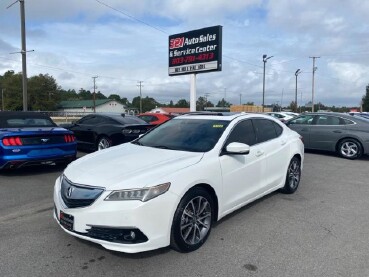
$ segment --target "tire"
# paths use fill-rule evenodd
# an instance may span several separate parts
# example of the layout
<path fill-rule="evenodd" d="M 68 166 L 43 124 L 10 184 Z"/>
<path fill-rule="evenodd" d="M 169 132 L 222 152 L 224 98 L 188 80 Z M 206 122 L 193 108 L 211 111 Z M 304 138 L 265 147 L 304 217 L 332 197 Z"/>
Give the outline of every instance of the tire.
<path fill-rule="evenodd" d="M 209 193 L 204 188 L 196 187 L 186 193 L 180 202 L 175 213 L 171 230 L 171 247 L 180 252 L 185 252 L 183 253 L 194 251 L 201 247 L 205 242 L 210 234 L 214 215 L 214 201 Z"/>
<path fill-rule="evenodd" d="M 291 160 L 287 170 L 285 185 L 281 190 L 281 192 L 286 194 L 290 194 L 294 193 L 297 189 L 299 185 L 301 177 L 301 162 L 299 158 L 295 156 Z"/>
<path fill-rule="evenodd" d="M 362 153 L 362 147 L 360 143 L 357 140 L 348 138 L 349 139 L 345 139 L 340 142 L 338 148 L 338 154 L 342 157 L 344 158 L 353 160 L 361 157 Z"/>
<path fill-rule="evenodd" d="M 108 148 L 112 146 L 112 142 L 111 141 L 108 137 L 104 136 L 101 137 L 100 136 L 96 144 L 96 150 L 98 151 Z"/>

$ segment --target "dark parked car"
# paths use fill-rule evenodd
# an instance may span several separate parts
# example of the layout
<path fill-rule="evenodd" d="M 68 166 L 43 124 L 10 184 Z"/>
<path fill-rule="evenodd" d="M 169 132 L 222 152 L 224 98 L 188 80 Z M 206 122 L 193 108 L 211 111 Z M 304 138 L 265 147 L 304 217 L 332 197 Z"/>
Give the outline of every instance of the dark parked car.
<path fill-rule="evenodd" d="M 76 158 L 76 144 L 74 134 L 70 131 L 59 127 L 53 122 L 49 116 L 35 112 L 0 112 L 0 169 L 17 168 L 33 165 L 48 164 L 64 164 L 68 163 Z"/>
<path fill-rule="evenodd" d="M 148 124 L 143 120 L 134 116 L 122 114 L 111 114 L 95 113 L 83 117 L 74 123 L 72 124 L 62 124 L 62 126 L 74 132 L 77 140 L 78 148 L 92 150 L 100 150 L 134 140 L 141 134 L 146 133 L 148 129 L 153 126 Z"/>
<path fill-rule="evenodd" d="M 338 153 L 342 158 L 353 159 L 359 158 L 363 154 L 369 154 L 369 121 L 363 118 L 351 116 L 351 115 L 340 113 L 305 113 L 287 122 L 288 126 L 303 136 L 305 148 L 310 149 L 333 151 Z"/>

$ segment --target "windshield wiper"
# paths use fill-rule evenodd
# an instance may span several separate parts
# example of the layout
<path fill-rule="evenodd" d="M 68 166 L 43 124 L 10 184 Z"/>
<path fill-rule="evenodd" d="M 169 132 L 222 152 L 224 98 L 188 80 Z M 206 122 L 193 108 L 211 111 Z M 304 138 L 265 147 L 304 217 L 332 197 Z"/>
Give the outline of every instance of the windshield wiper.
<path fill-rule="evenodd" d="M 165 149 L 172 150 L 176 150 L 176 149 L 163 145 L 151 145 L 151 147 L 156 148 Z"/>
<path fill-rule="evenodd" d="M 141 142 L 137 141 L 131 141 L 131 143 L 137 145 L 144 146 Z"/>

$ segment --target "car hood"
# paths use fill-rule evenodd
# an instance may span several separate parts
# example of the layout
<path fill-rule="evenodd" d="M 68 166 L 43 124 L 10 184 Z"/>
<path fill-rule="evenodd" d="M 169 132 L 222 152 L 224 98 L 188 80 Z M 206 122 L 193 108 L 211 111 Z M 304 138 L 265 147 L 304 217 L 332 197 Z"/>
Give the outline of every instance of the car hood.
<path fill-rule="evenodd" d="M 64 174 L 72 183 L 84 185 L 103 187 L 109 190 L 114 190 L 136 188 L 158 185 L 158 182 L 171 182 L 170 178 L 165 177 L 199 162 L 203 156 L 203 153 L 170 150 L 141 146 L 130 143 L 126 143 L 121 145 L 87 155 L 75 161 L 68 166 L 64 172 Z"/>

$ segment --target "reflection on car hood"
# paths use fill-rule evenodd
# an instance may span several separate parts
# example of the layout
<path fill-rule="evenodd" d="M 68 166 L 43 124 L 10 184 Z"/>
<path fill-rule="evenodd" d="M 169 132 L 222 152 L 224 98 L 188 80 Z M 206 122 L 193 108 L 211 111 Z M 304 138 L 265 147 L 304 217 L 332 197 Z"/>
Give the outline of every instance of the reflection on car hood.
<path fill-rule="evenodd" d="M 104 187 L 108 190 L 115 190 L 133 188 L 138 188 L 157 185 L 160 180 L 167 182 L 171 182 L 164 177 L 184 168 L 195 164 L 201 160 L 203 153 L 168 150 L 136 145 L 130 143 L 126 143 L 121 145 L 87 155 L 70 164 L 66 169 L 64 173 L 67 178 L 74 183 L 92 186 Z"/>

